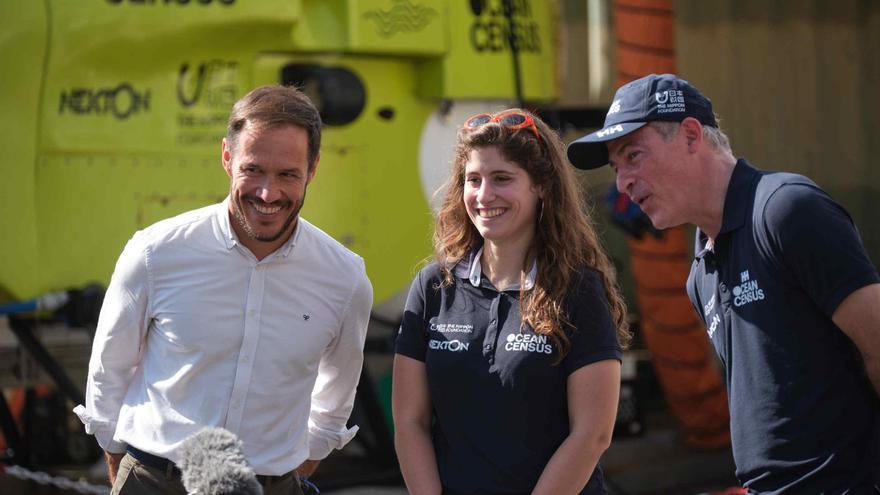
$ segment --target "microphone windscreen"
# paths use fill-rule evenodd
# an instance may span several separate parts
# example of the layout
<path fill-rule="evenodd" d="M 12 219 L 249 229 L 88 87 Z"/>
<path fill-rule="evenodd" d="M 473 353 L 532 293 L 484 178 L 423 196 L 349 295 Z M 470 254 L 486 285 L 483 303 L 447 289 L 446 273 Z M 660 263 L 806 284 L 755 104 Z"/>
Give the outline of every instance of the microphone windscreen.
<path fill-rule="evenodd" d="M 190 495 L 262 495 L 263 491 L 254 472 L 247 462 L 242 451 L 241 441 L 231 432 L 223 428 L 215 427 L 201 430 L 184 441 L 179 448 L 179 466 L 184 487 Z"/>

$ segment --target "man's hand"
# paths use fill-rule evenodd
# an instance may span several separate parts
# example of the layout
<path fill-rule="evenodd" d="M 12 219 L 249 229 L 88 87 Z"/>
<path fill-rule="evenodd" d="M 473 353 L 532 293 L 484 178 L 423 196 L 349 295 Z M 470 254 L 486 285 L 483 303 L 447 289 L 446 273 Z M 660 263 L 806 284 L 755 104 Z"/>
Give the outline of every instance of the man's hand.
<path fill-rule="evenodd" d="M 111 453 L 105 451 L 105 457 L 108 468 L 108 477 L 111 485 L 115 484 L 116 479 L 120 463 L 125 454 L 123 453 Z"/>
<path fill-rule="evenodd" d="M 321 460 L 306 460 L 295 470 L 298 476 L 307 478 L 311 476 L 316 470 Z"/>

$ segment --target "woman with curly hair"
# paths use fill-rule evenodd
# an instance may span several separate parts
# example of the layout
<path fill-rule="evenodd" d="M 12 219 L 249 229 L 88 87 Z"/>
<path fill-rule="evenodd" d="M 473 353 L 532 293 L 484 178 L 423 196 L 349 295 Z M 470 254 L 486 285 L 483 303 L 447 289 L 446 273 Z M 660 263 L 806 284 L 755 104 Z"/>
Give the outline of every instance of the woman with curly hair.
<path fill-rule="evenodd" d="M 414 495 L 507 494 L 589 494 L 606 493 L 599 458 L 610 442 L 619 396 L 621 350 L 629 337 L 625 317 L 626 310 L 615 283 L 609 261 L 601 247 L 559 138 L 544 122 L 524 110 L 512 109 L 491 115 L 481 114 L 469 119 L 459 132 L 452 172 L 435 226 L 435 260 L 419 272 L 411 287 L 396 345 L 392 402 L 398 458 L 408 489 Z"/>

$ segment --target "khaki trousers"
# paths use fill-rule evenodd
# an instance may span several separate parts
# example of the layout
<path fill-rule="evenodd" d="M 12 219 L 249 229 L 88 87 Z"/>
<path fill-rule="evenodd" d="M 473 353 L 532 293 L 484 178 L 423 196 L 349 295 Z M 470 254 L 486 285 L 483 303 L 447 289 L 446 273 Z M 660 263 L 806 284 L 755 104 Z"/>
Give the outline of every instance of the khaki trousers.
<path fill-rule="evenodd" d="M 154 495 L 158 494 L 179 495 L 188 495 L 178 474 L 171 471 L 167 472 L 145 465 L 127 453 L 121 461 L 116 480 L 112 488 L 111 495 Z M 303 495 L 295 475 L 290 474 L 281 478 L 261 483 L 265 495 Z"/>

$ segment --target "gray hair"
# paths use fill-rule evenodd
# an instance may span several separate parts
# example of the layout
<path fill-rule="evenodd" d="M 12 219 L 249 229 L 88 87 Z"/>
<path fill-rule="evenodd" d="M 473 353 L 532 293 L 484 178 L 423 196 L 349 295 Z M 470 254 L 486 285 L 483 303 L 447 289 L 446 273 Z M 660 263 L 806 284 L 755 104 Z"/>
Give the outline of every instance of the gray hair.
<path fill-rule="evenodd" d="M 716 116 L 716 121 L 719 123 L 718 127 L 705 125 L 701 125 L 703 137 L 707 140 L 714 149 L 724 154 L 733 156 L 728 136 L 720 129 L 720 119 Z M 680 126 L 680 122 L 656 121 L 648 123 L 652 128 L 659 133 L 664 141 L 670 141 L 678 130 Z"/>

